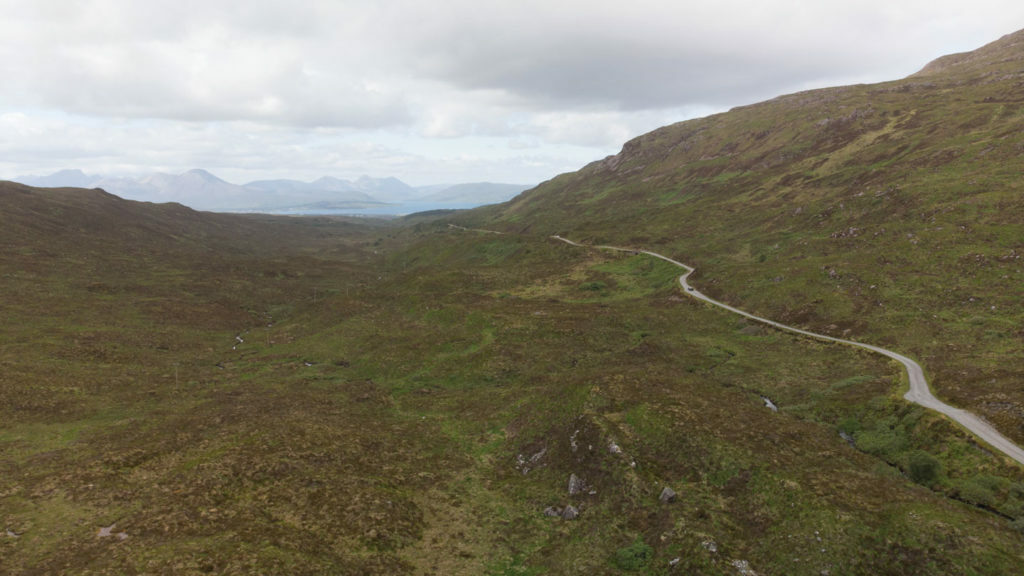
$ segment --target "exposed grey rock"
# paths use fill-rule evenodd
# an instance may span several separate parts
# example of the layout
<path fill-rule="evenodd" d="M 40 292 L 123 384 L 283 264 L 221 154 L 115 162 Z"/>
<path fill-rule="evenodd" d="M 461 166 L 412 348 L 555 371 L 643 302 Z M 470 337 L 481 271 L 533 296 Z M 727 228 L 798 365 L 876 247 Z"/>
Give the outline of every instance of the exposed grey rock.
<path fill-rule="evenodd" d="M 573 472 L 570 476 L 568 484 L 568 491 L 569 495 L 576 495 L 582 493 L 585 489 L 585 485 L 582 479 L 577 476 Z"/>
<path fill-rule="evenodd" d="M 521 473 L 525 475 L 533 469 L 539 467 L 539 464 L 542 458 L 546 455 L 547 449 L 546 447 L 542 447 L 538 452 L 527 458 L 522 454 L 517 455 L 516 460 L 516 467 Z"/>
<path fill-rule="evenodd" d="M 669 503 L 674 502 L 677 496 L 677 493 L 669 487 L 665 486 L 663 489 L 659 497 L 659 501 L 663 503 Z"/>
<path fill-rule="evenodd" d="M 609 452 L 613 454 L 618 454 L 622 453 L 622 449 L 613 441 L 612 440 L 609 444 Z"/>
<path fill-rule="evenodd" d="M 562 517 L 562 509 L 557 507 L 549 506 L 543 512 L 545 516 L 552 517 Z"/>
<path fill-rule="evenodd" d="M 744 560 L 732 560 L 730 563 L 737 571 L 741 576 L 757 576 L 757 574 L 750 566 L 748 561 Z"/>
<path fill-rule="evenodd" d="M 842 439 L 848 443 L 851 447 L 856 447 L 855 439 L 851 435 L 844 431 L 840 431 L 839 434 Z"/>
<path fill-rule="evenodd" d="M 129 536 L 126 532 L 122 531 L 118 533 L 114 533 L 113 530 L 117 523 L 114 523 L 109 526 L 105 527 L 100 527 L 97 533 L 97 538 L 115 537 L 119 540 L 126 540 Z"/>
<path fill-rule="evenodd" d="M 568 505 L 562 512 L 562 518 L 565 520 L 572 520 L 576 519 L 579 515 L 578 509 L 571 505 Z"/>
<path fill-rule="evenodd" d="M 675 558 L 669 561 L 669 567 L 673 567 L 679 564 L 681 560 L 680 556 Z"/>
<path fill-rule="evenodd" d="M 710 553 L 717 553 L 717 544 L 711 539 L 702 541 L 701 545 L 704 549 Z"/>

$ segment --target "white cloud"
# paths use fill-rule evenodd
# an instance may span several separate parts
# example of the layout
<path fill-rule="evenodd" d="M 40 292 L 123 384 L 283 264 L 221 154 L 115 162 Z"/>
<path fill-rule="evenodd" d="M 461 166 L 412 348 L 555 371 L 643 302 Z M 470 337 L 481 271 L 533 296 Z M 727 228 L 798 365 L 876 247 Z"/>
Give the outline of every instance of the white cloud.
<path fill-rule="evenodd" d="M 196 166 L 239 177 L 373 173 L 423 181 L 464 169 L 466 181 L 521 175 L 516 181 L 540 180 L 617 150 L 624 140 L 666 123 L 810 87 L 888 79 L 911 73 L 943 53 L 972 49 L 1024 25 L 1024 2 L 977 0 L 965 11 L 962 3 L 943 0 L 869 0 L 844 4 L 814 0 L 724 0 L 717 2 L 574 0 L 376 0 L 327 0 L 316 2 L 198 0 L 0 0 L 0 111 L 0 168 L 6 175 L 78 166 L 89 171 L 181 171 Z"/>

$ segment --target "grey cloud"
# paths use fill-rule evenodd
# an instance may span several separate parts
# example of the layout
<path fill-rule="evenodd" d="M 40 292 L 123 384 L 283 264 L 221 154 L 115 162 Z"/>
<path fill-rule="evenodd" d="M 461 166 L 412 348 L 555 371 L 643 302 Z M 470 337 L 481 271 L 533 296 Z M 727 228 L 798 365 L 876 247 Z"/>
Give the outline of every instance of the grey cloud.
<path fill-rule="evenodd" d="M 639 110 L 687 105 L 730 105 L 749 101 L 753 98 L 773 95 L 785 86 L 814 72 L 820 74 L 827 71 L 820 65 L 804 62 L 799 75 L 792 70 L 768 67 L 757 58 L 740 59 L 697 54 L 650 54 L 624 47 L 601 45 L 588 47 L 579 42 L 571 52 L 559 46 L 538 46 L 527 59 L 535 59 L 539 64 L 523 67 L 521 58 L 503 63 L 497 56 L 480 53 L 464 60 L 445 62 L 433 70 L 459 86 L 473 89 L 502 88 L 530 98 L 536 107 L 561 109 L 599 105 L 621 110 Z"/>
<path fill-rule="evenodd" d="M 156 118 L 195 121 L 251 120 L 302 127 L 335 126 L 363 129 L 409 124 L 412 116 L 403 93 L 388 89 L 387 71 L 377 71 L 361 66 L 351 48 L 343 49 L 325 27 L 330 19 L 318 18 L 319 9 L 295 10 L 278 2 L 232 3 L 160 2 L 101 2 L 66 3 L 66 13 L 53 8 L 58 3 L 41 1 L 35 9 L 16 10 L 0 28 L 6 39 L 0 49 L 0 69 L 6 80 L 0 99 L 9 109 L 15 106 L 57 109 L 75 114 L 129 118 Z"/>
<path fill-rule="evenodd" d="M 895 7 L 891 1 L 871 0 L 851 5 L 795 0 L 721 0 L 712 4 L 653 0 L 610 1 L 602 0 L 522 0 L 508 2 L 393 0 L 290 3 L 268 0 L 241 3 L 212 0 L 74 1 L 41 0 L 33 3 L 12 2 L 0 27 L 6 40 L 0 50 L 0 68 L 8 84 L 0 90 L 0 103 L 45 106 L 83 114 L 192 120 L 251 120 L 299 126 L 344 126 L 359 129 L 408 125 L 472 91 L 503 93 L 524 113 L 563 111 L 586 107 L 631 111 L 698 106 L 719 108 L 746 103 L 808 86 L 850 81 L 899 62 L 906 74 L 907 53 L 918 54 L 917 67 L 935 56 L 936 26 L 964 25 L 960 4 L 938 0 L 908 0 Z M 976 8 L 998 10 L 1005 21 L 1024 20 L 1024 5 L 1000 0 L 978 0 Z M 973 36 L 991 41 L 996 24 L 974 25 Z M 432 83 L 446 86 L 427 101 L 419 94 Z M 492 109 L 512 107 L 469 97 L 466 105 L 482 103 Z"/>
<path fill-rule="evenodd" d="M 971 49 L 1024 25 L 1024 5 L 1017 0 L 975 0 L 970 11 L 954 0 L 865 0 L 853 4 L 809 0 L 719 0 L 713 3 L 670 0 L 434 0 L 328 0 L 307 2 L 204 0 L 0 0 L 0 169 L 16 173 L 78 166 L 92 172 L 181 171 L 201 165 L 229 175 L 232 167 L 250 177 L 317 177 L 326 173 L 421 174 L 423 179 L 538 180 L 614 151 L 628 138 L 663 124 L 810 87 L 887 79 L 911 72 L 942 53 Z M 458 171 L 476 174 L 471 178 L 451 178 Z M 528 146 L 533 157 L 511 150 Z M 507 172 L 524 174 L 521 178 L 493 175 Z"/>
<path fill-rule="evenodd" d="M 747 103 L 803 87 L 851 81 L 870 75 L 909 73 L 937 55 L 934 44 L 941 36 L 930 36 L 932 47 L 915 36 L 914 30 L 962 20 L 958 4 L 952 12 L 953 3 L 911 1 L 901 10 L 884 1 L 837 7 L 834 3 L 789 1 L 765 2 L 722 1 L 706 5 L 638 0 L 627 3 L 565 1 L 550 5 L 524 0 L 518 10 L 496 8 L 491 4 L 458 2 L 461 17 L 449 19 L 410 4 L 408 51 L 417 55 L 414 65 L 417 73 L 450 83 L 458 89 L 504 90 L 531 103 L 537 109 L 566 109 L 593 104 L 623 111 L 698 105 L 733 105 Z M 981 0 L 985 4 L 1004 6 L 1003 13 L 1024 23 L 1024 6 Z M 995 38 L 988 32 L 975 35 L 984 42 Z M 909 68 L 906 63 L 917 54 L 918 59 Z"/>

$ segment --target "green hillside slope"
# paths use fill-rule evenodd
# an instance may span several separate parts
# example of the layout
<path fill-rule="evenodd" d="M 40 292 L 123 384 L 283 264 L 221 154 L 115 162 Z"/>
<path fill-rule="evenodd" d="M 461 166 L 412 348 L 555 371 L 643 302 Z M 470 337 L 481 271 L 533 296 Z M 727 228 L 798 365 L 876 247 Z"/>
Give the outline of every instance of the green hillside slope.
<path fill-rule="evenodd" d="M 711 296 L 769 317 L 827 333 L 876 343 L 910 353 L 923 363 L 939 396 L 984 416 L 1020 443 L 1024 437 L 1024 182 L 1024 30 L 973 52 L 941 58 L 907 80 L 809 91 L 662 128 L 628 142 L 618 154 L 547 182 L 504 206 L 480 214 L 473 223 L 534 235 L 559 233 L 576 240 L 644 247 L 661 251 L 696 267 L 695 282 Z"/>

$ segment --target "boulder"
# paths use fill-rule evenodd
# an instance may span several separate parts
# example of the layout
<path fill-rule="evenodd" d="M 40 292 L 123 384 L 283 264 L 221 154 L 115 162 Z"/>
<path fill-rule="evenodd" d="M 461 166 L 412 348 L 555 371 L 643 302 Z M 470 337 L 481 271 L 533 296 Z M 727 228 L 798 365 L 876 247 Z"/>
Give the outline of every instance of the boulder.
<path fill-rule="evenodd" d="M 585 489 L 585 485 L 582 479 L 575 475 L 576 474 L 571 474 L 569 479 L 568 486 L 568 491 L 569 495 L 576 495 L 582 493 Z"/>
<path fill-rule="evenodd" d="M 571 505 L 568 505 L 562 512 L 561 516 L 565 520 L 572 520 L 576 519 L 579 515 L 578 509 Z"/>
<path fill-rule="evenodd" d="M 663 503 L 669 503 L 674 502 L 677 496 L 676 492 L 667 486 L 663 488 L 658 500 Z"/>

